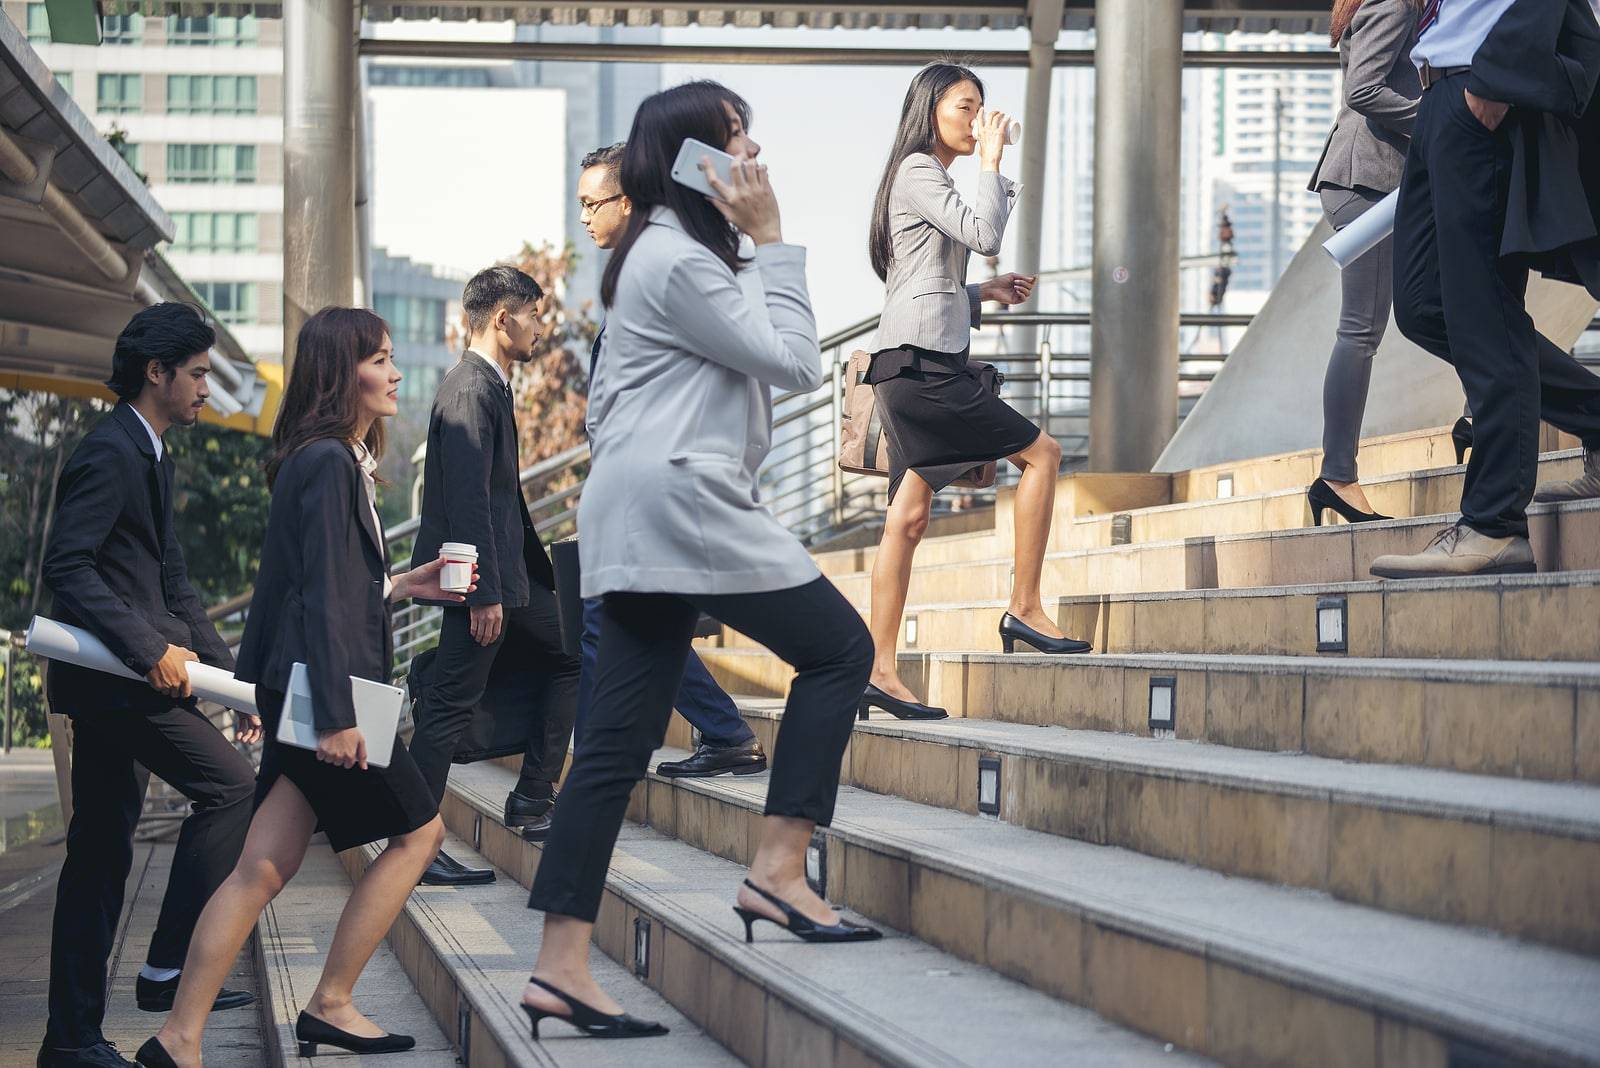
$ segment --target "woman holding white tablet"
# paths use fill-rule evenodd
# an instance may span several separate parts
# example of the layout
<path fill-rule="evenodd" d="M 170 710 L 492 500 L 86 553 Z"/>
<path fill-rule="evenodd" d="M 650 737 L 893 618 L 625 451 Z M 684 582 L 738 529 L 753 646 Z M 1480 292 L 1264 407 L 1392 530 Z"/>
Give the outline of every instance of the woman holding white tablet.
<path fill-rule="evenodd" d="M 353 985 L 441 844 L 445 833 L 432 794 L 398 739 L 387 768 L 369 767 L 352 700 L 351 676 L 387 683 L 393 648 L 387 602 L 409 596 L 464 600 L 438 588 L 442 559 L 391 578 L 374 502 L 373 472 L 384 447 L 383 419 L 396 414 L 398 381 L 387 325 L 370 310 L 329 307 L 311 317 L 298 334 L 297 355 L 274 430 L 268 477 L 274 491 L 261 564 L 237 663 L 236 678 L 257 684 L 257 704 L 267 728 L 255 812 L 238 865 L 208 903 L 198 922 L 173 1009 L 164 1027 L 138 1051 L 137 1061 L 148 1068 L 199 1065 L 202 1029 L 217 991 L 262 911 L 294 875 L 316 830 L 323 830 L 336 851 L 388 838 L 388 845 L 355 886 L 341 918 L 321 978 L 295 1025 L 302 1055 L 314 1055 L 319 1044 L 362 1053 L 398 1052 L 415 1046 L 412 1037 L 386 1033 L 353 1008 Z M 307 665 L 319 743 L 315 752 L 279 744 L 276 738 L 288 677 L 296 661 Z"/>

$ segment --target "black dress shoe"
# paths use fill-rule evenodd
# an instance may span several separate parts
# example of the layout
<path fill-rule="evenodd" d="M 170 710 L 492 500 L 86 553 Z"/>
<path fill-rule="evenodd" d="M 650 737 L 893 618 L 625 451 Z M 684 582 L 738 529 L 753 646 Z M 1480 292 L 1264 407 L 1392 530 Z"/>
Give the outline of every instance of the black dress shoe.
<path fill-rule="evenodd" d="M 868 720 L 871 707 L 876 707 L 888 712 L 896 718 L 903 720 L 941 720 L 949 717 L 946 709 L 896 698 L 874 685 L 869 684 L 858 703 L 858 720 Z"/>
<path fill-rule="evenodd" d="M 1016 642 L 1020 641 L 1032 647 L 1042 654 L 1077 654 L 1092 651 L 1091 643 L 1069 637 L 1057 638 L 1048 636 L 1026 624 L 1007 611 L 1002 617 L 999 627 L 1003 650 L 1007 654 L 1014 653 Z"/>
<path fill-rule="evenodd" d="M 123 1057 L 111 1041 L 102 1041 L 89 1046 L 69 1049 L 46 1047 L 41 1048 L 36 1059 L 37 1068 L 133 1068 L 135 1063 Z"/>
<path fill-rule="evenodd" d="M 408 1051 L 416 1046 L 415 1037 L 399 1034 L 388 1034 L 373 1038 L 355 1035 L 344 1031 L 302 1010 L 297 1019 L 295 1031 L 301 1057 L 309 1058 L 317 1055 L 319 1044 L 351 1052 L 377 1054 Z"/>
<path fill-rule="evenodd" d="M 141 975 L 137 978 L 135 991 L 137 1007 L 145 1012 L 168 1012 L 172 1010 L 181 976 L 177 976 L 165 981 L 150 980 Z M 222 988 L 212 1006 L 212 1012 L 250 1005 L 255 1002 L 255 996 L 250 992 Z"/>
<path fill-rule="evenodd" d="M 748 775 L 768 770 L 768 760 L 758 740 L 752 737 L 748 742 L 727 746 L 718 746 L 702 743 L 691 756 L 683 760 L 659 763 L 656 771 L 664 777 L 711 777 L 723 774 Z"/>
<path fill-rule="evenodd" d="M 514 790 L 508 793 L 504 810 L 504 825 L 510 829 L 519 829 L 536 823 L 542 819 L 546 819 L 555 802 L 555 794 L 547 798 L 536 798 L 524 795 Z"/>
<path fill-rule="evenodd" d="M 467 867 L 441 850 L 425 871 L 419 881 L 420 885 L 445 886 L 486 885 L 495 881 L 495 874 L 492 869 L 484 868 L 480 869 Z"/>

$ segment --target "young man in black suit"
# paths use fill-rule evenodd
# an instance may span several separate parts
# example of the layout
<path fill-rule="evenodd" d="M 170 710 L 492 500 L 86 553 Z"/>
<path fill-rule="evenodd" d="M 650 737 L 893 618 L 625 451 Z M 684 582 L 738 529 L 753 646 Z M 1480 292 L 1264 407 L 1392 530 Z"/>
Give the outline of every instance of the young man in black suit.
<path fill-rule="evenodd" d="M 160 916 L 136 988 L 137 1004 L 148 1012 L 170 1010 L 196 918 L 237 861 L 252 812 L 254 773 L 249 763 L 202 714 L 192 696 L 185 663 L 196 661 L 230 669 L 234 661 L 190 584 L 173 525 L 174 464 L 161 439 L 170 426 L 193 426 L 207 397 L 213 331 L 194 307 L 163 302 L 136 314 L 117 340 L 109 386 L 121 399 L 76 448 L 60 477 L 57 508 L 43 562 L 44 581 L 54 595 L 54 618 L 93 633 L 144 681 L 127 680 L 64 663 L 51 664 L 47 681 L 51 708 L 73 719 L 72 778 L 74 809 L 58 884 L 52 935 L 48 1022 L 39 1067 L 130 1065 L 102 1035 L 107 970 L 133 856 L 132 843 L 150 771 L 183 793 L 194 805 L 180 832 Z M 242 742 L 260 736 L 255 715 L 240 715 L 235 728 Z M 224 989 L 213 1008 L 251 1004 L 252 994 Z"/>
<path fill-rule="evenodd" d="M 491 670 L 502 648 L 551 680 L 543 701 L 528 709 L 527 742 L 520 779 L 506 800 L 505 823 L 533 841 L 544 838 L 572 730 L 580 664 L 562 649 L 551 564 L 532 524 L 521 489 L 516 424 L 509 377 L 514 365 L 531 361 L 540 332 L 539 315 L 544 293 L 533 279 L 513 266 L 499 265 L 477 273 L 464 288 L 463 303 L 470 335 L 468 350 L 442 381 L 430 416 L 420 523 L 412 560 L 424 563 L 436 559 L 444 541 L 475 545 L 480 578 L 465 606 L 446 605 L 430 684 L 420 697 L 410 752 L 437 799 L 442 800 L 453 755 L 489 682 Z M 493 881 L 493 871 L 467 868 L 442 852 L 421 879 L 430 885 L 460 885 Z"/>
<path fill-rule="evenodd" d="M 1581 438 L 1587 454 L 1583 478 L 1538 489 L 1540 500 L 1567 500 L 1600 495 L 1600 379 L 1537 332 L 1523 302 L 1529 270 L 1581 285 L 1600 299 L 1600 3 L 1588 0 L 1428 0 L 1413 55 L 1425 87 L 1399 193 L 1395 231 L 1395 318 L 1404 335 L 1456 368 L 1473 416 L 1474 447 L 1461 498 L 1462 518 L 1419 554 L 1382 556 L 1371 564 L 1373 573 L 1389 579 L 1535 571 L 1526 511 L 1537 490 L 1539 419 Z"/>

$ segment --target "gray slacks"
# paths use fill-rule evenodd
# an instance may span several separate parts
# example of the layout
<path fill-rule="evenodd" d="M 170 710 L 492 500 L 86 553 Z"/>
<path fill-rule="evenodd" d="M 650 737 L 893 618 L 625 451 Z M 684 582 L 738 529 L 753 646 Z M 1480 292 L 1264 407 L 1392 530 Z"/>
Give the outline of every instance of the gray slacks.
<path fill-rule="evenodd" d="M 1341 271 L 1342 302 L 1335 340 L 1325 377 L 1323 395 L 1324 414 L 1322 479 L 1347 484 L 1358 480 L 1356 459 L 1372 370 L 1373 359 L 1386 330 L 1393 298 L 1393 248 L 1390 236 Z M 1336 231 L 1345 227 L 1383 197 L 1370 190 L 1326 187 L 1319 191 L 1324 212 Z"/>

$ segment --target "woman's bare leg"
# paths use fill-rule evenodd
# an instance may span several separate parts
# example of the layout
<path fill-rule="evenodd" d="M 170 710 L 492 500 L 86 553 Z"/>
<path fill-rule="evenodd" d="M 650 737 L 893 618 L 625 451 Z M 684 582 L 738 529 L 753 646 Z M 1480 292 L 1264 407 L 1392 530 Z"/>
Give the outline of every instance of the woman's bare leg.
<path fill-rule="evenodd" d="M 442 819 L 436 815 L 428 824 L 405 835 L 393 837 L 356 884 L 342 912 L 318 986 L 305 1005 L 306 1012 L 338 1028 L 365 1037 L 379 1037 L 386 1033 L 356 1010 L 352 1003 L 353 987 L 378 945 L 389 931 L 422 874 L 437 853 L 445 834 Z"/>
<path fill-rule="evenodd" d="M 1059 444 L 1050 435 L 1041 433 L 1029 447 L 1008 458 L 1022 470 L 1014 500 L 1015 547 L 1013 587 L 1008 611 L 1020 621 L 1050 637 L 1065 636 L 1043 607 L 1040 589 L 1042 566 L 1051 528 L 1061 452 Z"/>
<path fill-rule="evenodd" d="M 933 493 L 931 487 L 914 471 L 907 471 L 887 512 L 884 530 L 872 570 L 870 628 L 875 648 L 875 656 L 870 682 L 891 696 L 905 701 L 916 701 L 915 695 L 899 680 L 897 668 L 897 645 L 915 551 L 927 530 Z"/>
<path fill-rule="evenodd" d="M 762 837 L 749 871 L 750 881 L 794 907 L 808 918 L 820 924 L 829 925 L 838 923 L 841 917 L 810 887 L 805 874 L 805 855 L 815 827 L 814 821 L 793 817 L 770 815 L 764 817 Z M 738 905 L 783 923 L 784 919 L 779 909 L 745 886 L 740 886 L 737 898 Z"/>
<path fill-rule="evenodd" d="M 237 866 L 209 900 L 199 917 L 185 962 L 174 1006 L 156 1037 L 180 1065 L 200 1065 L 202 1031 L 218 992 L 261 913 L 297 871 L 316 826 L 316 816 L 302 794 L 287 778 L 279 778 L 253 817 Z"/>
<path fill-rule="evenodd" d="M 625 1011 L 594 981 L 589 969 L 588 957 L 594 924 L 575 917 L 546 912 L 540 949 L 533 975 L 601 1013 L 612 1015 Z M 523 989 L 522 1003 L 565 1018 L 571 1015 L 570 1006 L 541 987 L 529 982 Z"/>

